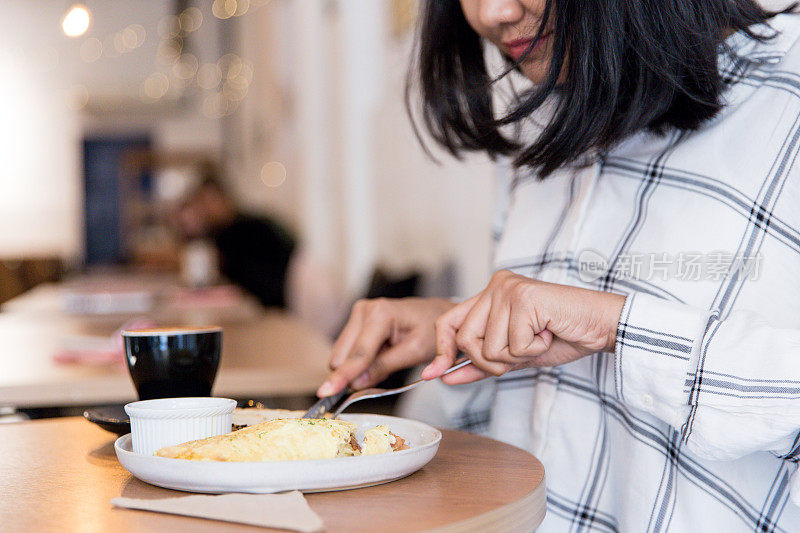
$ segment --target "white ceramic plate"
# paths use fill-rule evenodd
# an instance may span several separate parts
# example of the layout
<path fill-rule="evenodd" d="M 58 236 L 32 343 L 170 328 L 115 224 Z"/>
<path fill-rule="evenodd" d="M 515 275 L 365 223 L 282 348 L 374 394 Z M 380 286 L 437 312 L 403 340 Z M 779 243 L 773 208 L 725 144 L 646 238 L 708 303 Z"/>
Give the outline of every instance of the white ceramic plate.
<path fill-rule="evenodd" d="M 308 492 L 339 490 L 379 484 L 399 479 L 419 470 L 433 458 L 441 440 L 441 432 L 423 423 L 407 419 L 380 415 L 342 415 L 341 419 L 358 424 L 358 441 L 363 442 L 363 431 L 384 424 L 407 442 L 411 449 L 377 455 L 301 461 L 255 462 L 231 462 L 195 461 L 143 455 L 132 452 L 130 433 L 121 437 L 115 442 L 115 451 L 121 465 L 138 479 L 154 485 L 177 490 L 204 493 L 269 493 L 293 490 Z"/>

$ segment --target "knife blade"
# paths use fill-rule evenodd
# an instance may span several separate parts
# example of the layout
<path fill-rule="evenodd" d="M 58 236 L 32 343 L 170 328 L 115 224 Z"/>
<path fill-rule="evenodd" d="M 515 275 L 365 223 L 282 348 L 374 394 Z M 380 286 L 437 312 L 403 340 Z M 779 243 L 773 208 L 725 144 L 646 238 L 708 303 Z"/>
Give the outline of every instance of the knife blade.
<path fill-rule="evenodd" d="M 333 395 L 322 398 L 315 403 L 301 418 L 322 418 L 325 413 L 330 411 L 331 408 L 335 405 L 348 393 L 348 389 L 346 388 L 341 391 Z"/>

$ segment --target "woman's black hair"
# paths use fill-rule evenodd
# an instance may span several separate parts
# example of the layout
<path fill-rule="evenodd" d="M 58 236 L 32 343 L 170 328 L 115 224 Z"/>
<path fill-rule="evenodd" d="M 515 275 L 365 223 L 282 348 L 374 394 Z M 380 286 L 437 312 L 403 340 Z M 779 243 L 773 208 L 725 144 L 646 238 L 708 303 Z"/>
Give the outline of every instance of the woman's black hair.
<path fill-rule="evenodd" d="M 534 32 L 537 38 L 548 28 L 552 29 L 553 51 L 546 80 L 519 98 L 505 117 L 496 115 L 493 103 L 492 87 L 499 78 L 487 71 L 482 40 L 467 22 L 459 0 L 422 0 L 417 57 L 410 72 L 409 89 L 417 81 L 422 97 L 421 120 L 436 141 L 458 158 L 463 151 L 486 151 L 490 156 L 515 155 L 515 165 L 533 167 L 542 178 L 594 148 L 607 149 L 636 132 L 644 130 L 661 133 L 670 128 L 692 131 L 721 111 L 721 94 L 726 86 L 718 67 L 718 55 L 729 31 L 739 31 L 760 42 L 773 36 L 756 34 L 750 26 L 767 21 L 777 13 L 762 9 L 754 0 L 610 0 L 591 2 L 584 0 L 546 0 L 542 21 Z M 553 93 L 557 93 L 554 112 L 534 143 L 526 146 L 502 133 L 502 127 L 520 121 L 541 107 Z M 517 66 L 509 60 L 509 71 Z"/>

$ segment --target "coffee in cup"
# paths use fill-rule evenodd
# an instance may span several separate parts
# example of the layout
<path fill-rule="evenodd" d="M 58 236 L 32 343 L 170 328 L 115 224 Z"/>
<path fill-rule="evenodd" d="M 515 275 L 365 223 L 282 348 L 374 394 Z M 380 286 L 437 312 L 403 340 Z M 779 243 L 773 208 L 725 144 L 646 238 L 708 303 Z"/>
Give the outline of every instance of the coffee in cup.
<path fill-rule="evenodd" d="M 222 342 L 222 331 L 219 326 L 200 328 L 160 328 L 122 330 L 126 359 L 131 377 L 140 399 L 145 400 L 158 398 L 210 396 L 220 359 Z"/>

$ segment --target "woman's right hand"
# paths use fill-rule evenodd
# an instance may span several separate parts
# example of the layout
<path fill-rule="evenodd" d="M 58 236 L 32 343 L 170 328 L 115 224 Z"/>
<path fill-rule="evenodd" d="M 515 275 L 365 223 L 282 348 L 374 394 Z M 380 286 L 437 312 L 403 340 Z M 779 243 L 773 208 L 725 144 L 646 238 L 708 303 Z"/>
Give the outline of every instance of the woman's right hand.
<path fill-rule="evenodd" d="M 371 300 L 359 300 L 353 307 L 350 317 L 341 334 L 334 344 L 329 366 L 333 371 L 316 393 L 320 398 L 334 394 L 350 385 L 357 390 L 383 381 L 392 372 L 432 360 L 436 354 L 435 319 L 456 305 L 449 300 L 434 298 L 413 298 L 393 299 L 379 298 Z"/>

